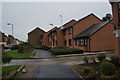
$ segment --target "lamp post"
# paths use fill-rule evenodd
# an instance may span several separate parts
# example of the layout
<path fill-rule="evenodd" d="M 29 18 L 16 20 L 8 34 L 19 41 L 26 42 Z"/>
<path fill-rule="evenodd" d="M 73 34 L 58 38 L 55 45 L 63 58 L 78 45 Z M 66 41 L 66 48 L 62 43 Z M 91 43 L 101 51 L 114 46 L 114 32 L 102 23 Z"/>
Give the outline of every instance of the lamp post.
<path fill-rule="evenodd" d="M 13 36 L 13 24 L 11 23 L 7 23 L 7 25 L 11 25 L 12 27 L 12 38 Z M 14 38 L 12 41 L 12 45 L 14 45 Z"/>
<path fill-rule="evenodd" d="M 53 50 L 53 29 L 52 31 L 52 39 L 51 37 L 52 41 L 52 52 Z M 52 28 L 53 28 L 53 24 L 48 24 L 52 26 Z"/>

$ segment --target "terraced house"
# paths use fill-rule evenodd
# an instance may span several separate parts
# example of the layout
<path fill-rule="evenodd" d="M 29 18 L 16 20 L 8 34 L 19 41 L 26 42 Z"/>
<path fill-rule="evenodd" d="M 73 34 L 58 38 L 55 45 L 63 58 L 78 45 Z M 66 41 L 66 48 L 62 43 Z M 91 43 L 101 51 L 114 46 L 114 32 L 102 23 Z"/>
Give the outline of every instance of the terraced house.
<path fill-rule="evenodd" d="M 114 28 L 112 24 L 111 23 L 112 16 L 109 14 L 108 13 L 108 18 L 104 20 L 99 19 L 97 16 L 92 13 L 88 15 L 77 21 L 75 20 L 74 19 L 59 27 L 55 27 L 47 32 L 43 35 L 43 45 L 46 46 L 53 47 L 51 46 L 56 47 L 63 47 L 65 46 L 71 48 L 77 48 L 82 49 L 82 50 L 91 52 L 92 51 L 109 51 L 114 50 L 114 36 L 113 32 Z M 109 34 L 104 34 L 107 32 Z"/>

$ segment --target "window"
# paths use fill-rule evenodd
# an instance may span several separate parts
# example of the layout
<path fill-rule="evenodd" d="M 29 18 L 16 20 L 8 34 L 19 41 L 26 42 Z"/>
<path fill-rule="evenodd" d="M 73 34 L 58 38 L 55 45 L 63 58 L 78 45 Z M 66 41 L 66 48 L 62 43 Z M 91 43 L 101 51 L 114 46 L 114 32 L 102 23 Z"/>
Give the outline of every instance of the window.
<path fill-rule="evenodd" d="M 78 40 L 75 40 L 75 45 L 78 45 Z"/>
<path fill-rule="evenodd" d="M 66 39 L 64 42 L 65 46 L 67 42 L 67 41 Z"/>
<path fill-rule="evenodd" d="M 40 38 L 43 39 L 43 35 L 41 35 Z"/>
<path fill-rule="evenodd" d="M 66 35 L 66 30 L 62 33 L 65 35 Z"/>
<path fill-rule="evenodd" d="M 71 34 L 72 32 L 72 28 L 68 29 L 68 34 Z"/>
<path fill-rule="evenodd" d="M 69 39 L 69 46 L 72 46 L 72 41 L 73 40 Z"/>
<path fill-rule="evenodd" d="M 79 42 L 79 46 L 86 46 L 87 44 L 87 39 L 85 38 L 83 38 L 78 41 Z"/>

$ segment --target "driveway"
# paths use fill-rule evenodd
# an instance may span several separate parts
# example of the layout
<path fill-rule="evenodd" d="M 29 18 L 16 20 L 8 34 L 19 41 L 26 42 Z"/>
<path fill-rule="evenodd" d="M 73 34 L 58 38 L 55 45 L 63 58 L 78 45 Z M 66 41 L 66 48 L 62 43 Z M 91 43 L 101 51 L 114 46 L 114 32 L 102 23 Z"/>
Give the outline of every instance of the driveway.
<path fill-rule="evenodd" d="M 35 49 L 36 53 L 35 57 L 38 58 L 49 58 L 54 57 L 51 52 L 50 52 L 46 50 L 36 49 L 36 51 Z"/>
<path fill-rule="evenodd" d="M 37 68 L 35 73 L 34 74 L 33 78 L 80 78 L 79 80 L 83 80 L 78 76 L 80 75 L 78 75 L 70 68 L 71 67 L 66 65 L 62 65 L 56 64 L 58 65 L 48 65 L 38 66 L 38 68 Z"/>

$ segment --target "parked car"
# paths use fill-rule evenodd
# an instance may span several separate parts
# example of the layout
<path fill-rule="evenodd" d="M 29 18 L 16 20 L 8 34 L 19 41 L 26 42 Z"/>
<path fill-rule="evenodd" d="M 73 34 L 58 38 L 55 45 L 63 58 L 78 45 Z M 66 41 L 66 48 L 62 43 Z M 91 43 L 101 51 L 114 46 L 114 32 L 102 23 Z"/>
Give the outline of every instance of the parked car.
<path fill-rule="evenodd" d="M 10 46 L 6 45 L 5 47 L 4 45 L 4 49 L 10 49 Z"/>

